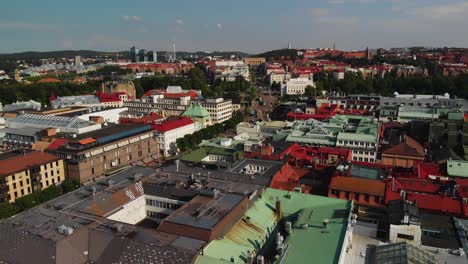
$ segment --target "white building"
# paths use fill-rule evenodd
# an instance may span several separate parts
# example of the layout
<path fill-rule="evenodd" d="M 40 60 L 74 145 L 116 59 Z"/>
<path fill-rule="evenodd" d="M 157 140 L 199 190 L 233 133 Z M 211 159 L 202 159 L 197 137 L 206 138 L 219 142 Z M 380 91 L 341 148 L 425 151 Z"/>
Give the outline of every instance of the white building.
<path fill-rule="evenodd" d="M 120 113 L 121 113 L 128 110 L 128 108 L 122 107 L 123 108 L 118 108 L 108 109 L 100 111 L 90 113 L 78 116 L 78 118 L 82 119 L 83 120 L 90 120 L 90 117 L 101 117 L 103 118 L 105 122 L 115 123 L 119 123 Z"/>
<path fill-rule="evenodd" d="M 244 61 L 240 60 L 218 60 L 216 61 L 215 62 L 215 66 L 220 67 L 230 67 L 243 66 L 245 65 Z"/>
<path fill-rule="evenodd" d="M 35 114 L 23 114 L 12 119 L 6 120 L 6 128 L 27 128 L 25 127 L 33 128 L 45 129 L 52 128 L 56 128 L 58 132 L 80 134 L 92 131 L 101 129 L 102 125 L 94 122 L 88 121 L 83 120 L 77 117 L 54 116 L 50 116 Z"/>
<path fill-rule="evenodd" d="M 343 70 L 337 70 L 333 71 L 333 78 L 336 80 L 343 80 L 345 77 L 345 71 Z"/>
<path fill-rule="evenodd" d="M 304 78 L 294 78 L 289 80 L 285 83 L 281 89 L 281 96 L 288 95 L 303 95 L 305 92 L 305 87 L 310 86 L 315 87 L 314 83 L 312 79 Z"/>
<path fill-rule="evenodd" d="M 278 83 L 282 83 L 289 80 L 291 78 L 291 74 L 289 72 L 283 71 L 272 71 L 268 76 L 268 80 L 270 85 L 271 85 L 275 82 Z"/>
<path fill-rule="evenodd" d="M 232 102 L 231 100 L 227 100 L 223 98 L 215 98 L 211 99 L 205 99 L 207 100 L 201 103 L 201 104 L 209 113 L 211 117 L 212 121 L 212 123 L 221 123 L 225 121 L 226 121 L 232 117 L 233 109 Z"/>
<path fill-rule="evenodd" d="M 164 121 L 161 123 L 154 126 L 156 133 L 160 154 L 165 156 L 169 156 L 177 154 L 177 149 L 176 140 L 183 137 L 188 134 L 192 134 L 196 131 L 196 127 L 195 123 L 191 119 L 186 117 L 182 117 L 182 118 L 175 120 Z"/>

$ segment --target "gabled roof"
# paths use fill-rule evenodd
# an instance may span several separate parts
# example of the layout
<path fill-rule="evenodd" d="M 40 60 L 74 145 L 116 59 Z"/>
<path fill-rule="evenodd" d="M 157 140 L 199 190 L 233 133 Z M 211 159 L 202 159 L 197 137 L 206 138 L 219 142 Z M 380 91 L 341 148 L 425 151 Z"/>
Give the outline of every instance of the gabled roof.
<path fill-rule="evenodd" d="M 425 157 L 424 148 L 417 142 L 413 139 L 407 136 L 405 141 L 401 143 L 382 152 L 382 155 L 391 155 L 408 156 L 412 157 L 423 158 Z"/>
<path fill-rule="evenodd" d="M 0 160 L 0 177 L 8 176 L 25 170 L 49 163 L 54 162 L 60 160 L 56 156 L 43 152 L 38 151 L 28 152 L 30 153 L 19 154 L 10 158 Z"/>
<path fill-rule="evenodd" d="M 153 129 L 160 132 L 165 132 L 178 128 L 193 124 L 194 123 L 190 118 L 186 117 L 182 117 L 182 118 L 174 120 L 168 120 L 161 122 L 163 123 L 153 125 Z"/>
<path fill-rule="evenodd" d="M 330 189 L 345 191 L 366 194 L 374 195 L 383 197 L 385 194 L 385 183 L 381 181 L 353 177 L 341 176 L 337 176 L 332 178 L 330 185 Z"/>

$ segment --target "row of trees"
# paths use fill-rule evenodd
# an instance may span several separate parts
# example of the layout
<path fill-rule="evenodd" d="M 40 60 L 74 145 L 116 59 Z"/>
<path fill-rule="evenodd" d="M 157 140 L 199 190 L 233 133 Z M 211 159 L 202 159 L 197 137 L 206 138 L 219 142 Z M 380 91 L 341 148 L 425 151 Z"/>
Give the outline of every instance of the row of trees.
<path fill-rule="evenodd" d="M 3 219 L 8 218 L 18 213 L 34 207 L 38 205 L 51 200 L 76 189 L 79 187 L 79 183 L 76 181 L 67 179 L 62 182 L 60 186 L 51 186 L 39 192 L 35 192 L 20 198 L 16 199 L 14 203 L 10 204 L 0 204 L 0 220 Z"/>
<path fill-rule="evenodd" d="M 230 81 L 218 79 L 214 80 L 213 87 L 215 88 L 211 92 L 212 96 L 222 96 L 228 98 L 239 98 L 241 93 L 246 96 L 255 97 L 256 92 L 255 87 L 251 86 L 250 82 L 246 80 L 243 77 L 239 76 L 233 81 Z"/>
<path fill-rule="evenodd" d="M 138 83 L 143 88 L 144 92 L 148 91 L 152 89 L 165 88 L 168 86 L 180 86 L 184 89 L 188 89 L 201 90 L 208 89 L 208 87 L 205 76 L 201 70 L 197 68 L 194 68 L 189 70 L 186 74 L 177 76 L 158 74 L 154 76 L 150 76 L 135 80 L 135 83 Z"/>
<path fill-rule="evenodd" d="M 200 130 L 192 134 L 188 134 L 183 137 L 176 140 L 177 147 L 182 151 L 185 151 L 193 148 L 200 144 L 202 140 L 206 140 L 211 139 L 226 131 L 230 130 L 235 129 L 237 125 L 244 120 L 244 114 L 241 112 L 234 112 L 232 118 L 222 123 L 218 123 Z"/>
<path fill-rule="evenodd" d="M 317 86 L 317 90 L 323 90 L 343 93 L 347 94 L 360 93 L 366 94 L 373 93 L 385 96 L 391 96 L 394 92 L 403 93 L 426 94 L 442 94 L 447 93 L 462 98 L 468 99 L 468 74 L 460 74 L 459 76 L 451 77 L 437 75 L 425 77 L 421 76 L 405 77 L 398 78 L 387 75 L 383 77 L 369 78 L 364 79 L 361 74 L 345 73 L 345 79 L 341 80 L 332 79 L 331 74 L 321 72 L 314 77 Z"/>
<path fill-rule="evenodd" d="M 21 101 L 35 100 L 43 104 L 48 104 L 50 96 L 53 92 L 57 96 L 64 96 L 88 94 L 100 89 L 100 82 L 96 81 L 89 81 L 84 84 L 76 84 L 68 82 L 62 83 L 43 83 L 27 84 L 17 83 L 9 85 L 0 85 L 0 102 L 6 104 Z"/>

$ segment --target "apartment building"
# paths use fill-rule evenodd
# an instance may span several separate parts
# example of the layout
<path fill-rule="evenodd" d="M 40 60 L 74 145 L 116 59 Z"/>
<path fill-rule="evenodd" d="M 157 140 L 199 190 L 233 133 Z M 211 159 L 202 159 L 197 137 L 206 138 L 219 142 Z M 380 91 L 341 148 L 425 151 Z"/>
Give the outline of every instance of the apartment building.
<path fill-rule="evenodd" d="M 206 109 L 210 115 L 212 123 L 221 123 L 225 121 L 226 121 L 232 117 L 233 109 L 232 102 L 233 101 L 222 98 L 209 98 L 202 102 L 201 103 L 202 107 Z"/>
<path fill-rule="evenodd" d="M 18 150 L 0 154 L 0 203 L 7 202 L 12 203 L 17 199 L 24 196 L 44 189 L 52 185 L 62 182 L 65 178 L 64 164 L 63 160 L 53 155 L 39 151 L 25 150 Z"/>
<path fill-rule="evenodd" d="M 131 124 L 115 125 L 106 127 L 100 130 L 78 135 L 71 135 L 65 138 L 61 138 L 57 139 L 49 145 L 47 151 L 57 156 L 66 160 L 67 177 L 84 182 L 131 164 L 143 164 L 152 161 L 157 158 L 158 150 L 158 146 L 157 141 L 154 137 L 154 132 L 151 125 Z"/>
<path fill-rule="evenodd" d="M 195 123 L 189 117 L 184 117 L 174 120 L 167 120 L 153 126 L 154 130 L 156 130 L 156 137 L 158 142 L 158 146 L 160 154 L 165 156 L 169 156 L 173 155 L 177 153 L 177 149 L 176 140 L 183 137 L 188 134 L 192 134 L 196 131 L 196 127 Z"/>

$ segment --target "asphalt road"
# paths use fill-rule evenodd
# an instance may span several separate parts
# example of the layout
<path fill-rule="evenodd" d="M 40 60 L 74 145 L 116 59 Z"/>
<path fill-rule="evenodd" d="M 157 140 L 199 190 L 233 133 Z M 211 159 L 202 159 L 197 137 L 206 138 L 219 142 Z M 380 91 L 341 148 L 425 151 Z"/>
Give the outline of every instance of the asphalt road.
<path fill-rule="evenodd" d="M 257 85 L 257 94 L 255 100 L 253 100 L 251 109 L 257 111 L 257 119 L 265 120 L 267 116 L 267 114 L 271 112 L 272 111 L 277 100 L 276 96 L 273 96 L 270 89 L 268 88 L 259 88 Z M 264 101 L 264 105 L 260 105 L 260 101 L 256 100 L 260 98 Z"/>

